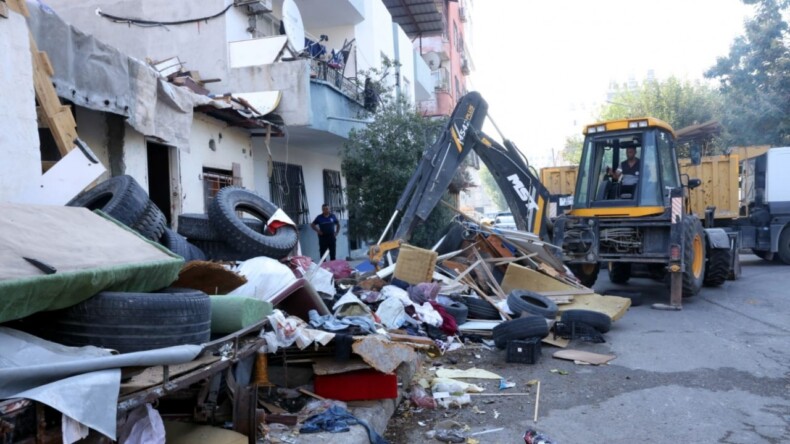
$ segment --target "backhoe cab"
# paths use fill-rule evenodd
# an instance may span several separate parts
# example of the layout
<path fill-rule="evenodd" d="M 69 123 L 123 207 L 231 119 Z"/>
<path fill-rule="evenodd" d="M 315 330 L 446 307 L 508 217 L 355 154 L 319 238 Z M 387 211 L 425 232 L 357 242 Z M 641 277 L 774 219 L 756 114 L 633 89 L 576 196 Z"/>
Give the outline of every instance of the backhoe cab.
<path fill-rule="evenodd" d="M 554 221 L 554 243 L 563 247 L 563 259 L 586 286 L 592 286 L 597 278 L 600 264 L 608 264 L 611 282 L 621 284 L 629 280 L 635 267 L 643 267 L 652 277 L 663 278 L 668 272 L 671 278 L 671 304 L 660 308 L 681 308 L 681 298 L 696 295 L 705 281 L 706 249 L 729 248 L 730 243 L 725 232 L 719 229 L 704 230 L 698 218 L 688 213 L 687 189 L 699 185 L 699 180 L 688 180 L 684 185 L 680 179 L 673 129 L 666 123 L 652 117 L 609 121 L 587 125 L 572 210 Z"/>

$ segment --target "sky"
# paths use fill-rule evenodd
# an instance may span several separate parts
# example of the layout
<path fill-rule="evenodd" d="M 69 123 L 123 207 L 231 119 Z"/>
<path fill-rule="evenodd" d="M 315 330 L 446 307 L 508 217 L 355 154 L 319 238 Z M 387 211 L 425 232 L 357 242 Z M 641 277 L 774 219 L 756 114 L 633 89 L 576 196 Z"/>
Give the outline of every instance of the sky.
<path fill-rule="evenodd" d="M 739 0 L 663 0 L 658 2 L 642 0 L 472 0 L 472 57 L 474 66 L 469 89 L 479 91 L 489 104 L 489 114 L 506 137 L 516 143 L 536 168 L 551 166 L 552 153 L 561 150 L 567 137 L 580 133 L 585 124 L 592 123 L 599 106 L 604 103 L 610 81 L 624 83 L 632 77 L 641 82 L 652 69 L 658 80 L 673 76 L 689 80 L 704 79 L 703 73 L 715 64 L 717 57 L 726 56 L 734 39 L 743 33 L 743 21 L 753 15 L 753 7 L 745 5 Z M 496 131 L 489 124 L 484 130 L 494 136 Z"/>

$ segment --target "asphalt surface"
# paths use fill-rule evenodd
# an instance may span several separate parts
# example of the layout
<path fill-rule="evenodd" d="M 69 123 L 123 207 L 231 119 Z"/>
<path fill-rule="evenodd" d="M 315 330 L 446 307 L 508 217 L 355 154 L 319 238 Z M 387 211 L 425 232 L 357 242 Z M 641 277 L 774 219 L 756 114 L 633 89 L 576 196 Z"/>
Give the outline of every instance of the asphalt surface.
<path fill-rule="evenodd" d="M 600 293 L 613 288 L 643 291 L 644 304 L 630 309 L 623 318 L 613 324 L 602 345 L 573 340 L 568 348 L 615 355 L 616 359 L 604 366 L 584 366 L 551 357 L 556 348 L 543 345 L 540 361 L 534 365 L 505 363 L 505 352 L 472 346 L 435 358 L 431 363 L 446 367 L 489 369 L 516 385 L 500 391 L 498 381 L 473 380 L 491 393 L 506 394 L 525 393 L 529 395 L 473 396 L 471 405 L 448 410 L 416 409 L 403 401 L 389 422 L 386 438 L 394 444 L 440 442 L 426 435 L 441 421 L 452 420 L 468 428 L 466 434 L 487 432 L 471 436 L 481 443 L 522 443 L 525 430 L 535 429 L 558 443 L 750 443 L 790 443 L 790 266 L 769 263 L 751 255 L 742 255 L 743 273 L 738 281 L 728 281 L 720 288 L 704 288 L 699 295 L 684 300 L 683 311 L 661 311 L 650 308 L 651 303 L 668 302 L 668 290 L 661 284 L 648 279 L 633 279 L 624 286 L 613 285 L 603 271 L 594 288 Z M 541 380 L 538 422 L 534 421 L 536 387 L 527 385 L 530 380 Z"/>

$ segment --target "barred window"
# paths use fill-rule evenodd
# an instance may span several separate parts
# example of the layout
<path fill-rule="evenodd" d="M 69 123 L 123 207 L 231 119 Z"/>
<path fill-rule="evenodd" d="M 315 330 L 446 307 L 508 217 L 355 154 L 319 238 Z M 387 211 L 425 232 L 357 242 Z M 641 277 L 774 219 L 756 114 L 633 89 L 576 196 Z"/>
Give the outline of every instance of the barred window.
<path fill-rule="evenodd" d="M 338 218 L 343 219 L 344 217 L 345 209 L 340 172 L 331 170 L 323 170 L 324 196 L 324 202 L 329 205 L 330 209 Z"/>
<path fill-rule="evenodd" d="M 211 202 L 219 191 L 222 188 L 233 185 L 233 174 L 231 170 L 227 170 L 211 168 L 203 168 L 203 172 L 202 176 L 203 180 L 204 196 L 204 203 L 206 211 L 207 211 Z"/>
<path fill-rule="evenodd" d="M 300 225 L 310 223 L 310 217 L 306 194 L 304 177 L 301 165 L 294 165 L 281 162 L 273 162 L 273 171 L 270 180 L 271 199 L 273 203 L 284 211 L 295 223 Z"/>

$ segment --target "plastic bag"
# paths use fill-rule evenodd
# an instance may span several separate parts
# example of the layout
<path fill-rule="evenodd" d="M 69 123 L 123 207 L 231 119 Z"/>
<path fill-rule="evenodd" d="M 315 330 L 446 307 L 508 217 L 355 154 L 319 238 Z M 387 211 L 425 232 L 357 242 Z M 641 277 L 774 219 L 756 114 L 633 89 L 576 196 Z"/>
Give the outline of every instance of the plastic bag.
<path fill-rule="evenodd" d="M 227 294 L 232 295 L 237 295 L 251 297 L 266 301 L 277 295 L 279 291 L 297 280 L 294 273 L 285 265 L 274 259 L 266 257 L 257 257 L 245 261 L 239 266 L 237 271 L 246 278 L 248 282 Z"/>
<path fill-rule="evenodd" d="M 437 405 L 436 401 L 427 392 L 422 386 L 416 384 L 412 386 L 410 401 L 416 406 L 422 408 L 432 409 L 436 409 Z"/>
<path fill-rule="evenodd" d="M 130 414 L 130 419 L 137 418 L 132 427 L 128 437 L 123 442 L 126 444 L 165 444 L 165 432 L 164 425 L 158 411 L 149 404 L 144 405 L 135 409 L 136 415 Z"/>

